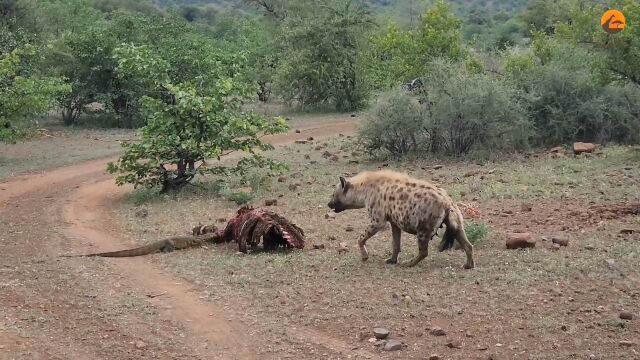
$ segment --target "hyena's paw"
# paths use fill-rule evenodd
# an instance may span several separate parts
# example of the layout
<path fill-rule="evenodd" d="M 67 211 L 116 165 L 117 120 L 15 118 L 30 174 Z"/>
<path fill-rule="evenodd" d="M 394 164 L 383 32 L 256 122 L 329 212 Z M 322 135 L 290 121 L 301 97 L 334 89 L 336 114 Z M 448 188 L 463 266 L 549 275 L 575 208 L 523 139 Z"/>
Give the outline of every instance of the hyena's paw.
<path fill-rule="evenodd" d="M 398 262 L 397 257 L 396 259 L 392 258 L 389 258 L 385 260 L 385 263 L 388 264 L 397 264 Z"/>
<path fill-rule="evenodd" d="M 467 263 L 464 265 L 464 269 L 474 269 L 474 267 L 475 267 L 473 263 Z"/>

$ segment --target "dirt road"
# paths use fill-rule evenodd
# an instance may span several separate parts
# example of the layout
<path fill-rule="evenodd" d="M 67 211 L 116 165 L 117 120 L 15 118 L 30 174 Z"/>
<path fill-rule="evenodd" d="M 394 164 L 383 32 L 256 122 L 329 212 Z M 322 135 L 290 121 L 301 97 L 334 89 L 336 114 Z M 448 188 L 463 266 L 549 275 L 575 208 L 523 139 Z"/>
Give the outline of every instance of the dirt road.
<path fill-rule="evenodd" d="M 10 182 L 0 183 L 0 277 L 0 359 L 91 359 L 156 358 L 207 358 L 242 359 L 263 358 L 255 352 L 263 340 L 253 334 L 241 323 L 232 319 L 228 310 L 200 299 L 197 288 L 163 271 L 147 258 L 114 259 L 58 258 L 62 253 L 118 249 L 132 244 L 131 240 L 121 233 L 114 218 L 123 195 L 131 189 L 116 187 L 112 177 L 105 172 L 106 159 L 15 178 Z M 305 124 L 299 134 L 292 130 L 288 133 L 271 137 L 270 142 L 281 145 L 312 136 L 316 138 L 353 133 L 357 122 L 351 119 L 337 121 Z M 348 350 L 347 345 L 308 329 L 312 343 L 324 343 L 340 352 Z"/>

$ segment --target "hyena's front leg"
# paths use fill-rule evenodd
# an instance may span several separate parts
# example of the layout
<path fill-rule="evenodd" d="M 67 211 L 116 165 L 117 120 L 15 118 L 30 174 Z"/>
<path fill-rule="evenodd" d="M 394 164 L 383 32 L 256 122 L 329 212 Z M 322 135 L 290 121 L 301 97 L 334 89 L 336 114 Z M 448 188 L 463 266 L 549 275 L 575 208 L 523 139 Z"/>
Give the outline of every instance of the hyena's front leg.
<path fill-rule="evenodd" d="M 358 241 L 359 248 L 361 253 L 362 261 L 368 260 L 368 251 L 366 247 L 366 241 L 378 232 L 384 228 L 385 224 L 384 222 L 375 222 L 370 224 L 365 231 L 365 233 L 361 235 Z"/>

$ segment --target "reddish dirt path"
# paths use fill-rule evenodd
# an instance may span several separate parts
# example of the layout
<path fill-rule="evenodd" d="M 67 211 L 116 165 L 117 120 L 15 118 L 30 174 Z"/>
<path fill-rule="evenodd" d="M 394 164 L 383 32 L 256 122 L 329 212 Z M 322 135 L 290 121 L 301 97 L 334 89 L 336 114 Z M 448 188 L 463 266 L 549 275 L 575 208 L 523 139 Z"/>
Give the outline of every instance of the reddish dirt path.
<path fill-rule="evenodd" d="M 0 235 L 0 358 L 84 359 L 117 358 L 170 358 L 181 357 L 239 359 L 259 358 L 254 349 L 261 341 L 253 336 L 249 337 L 245 325 L 230 320 L 224 310 L 209 302 L 201 301 L 197 289 L 161 269 L 146 257 L 111 260 L 78 258 L 59 259 L 61 253 L 91 251 L 118 249 L 131 244 L 119 231 L 114 215 L 123 196 L 129 189 L 116 187 L 112 177 L 104 171 L 107 160 L 98 160 L 32 175 L 22 176 L 0 184 L 0 226 L 5 229 Z M 319 138 L 354 132 L 358 121 L 347 120 L 303 124 L 297 128 L 302 131 L 272 136 L 268 141 L 280 145 L 309 137 Z M 323 344 L 343 354 L 351 350 L 348 345 L 312 330 L 299 332 L 312 338 L 311 343 Z M 376 358 L 370 354 L 356 352 L 355 354 Z"/>

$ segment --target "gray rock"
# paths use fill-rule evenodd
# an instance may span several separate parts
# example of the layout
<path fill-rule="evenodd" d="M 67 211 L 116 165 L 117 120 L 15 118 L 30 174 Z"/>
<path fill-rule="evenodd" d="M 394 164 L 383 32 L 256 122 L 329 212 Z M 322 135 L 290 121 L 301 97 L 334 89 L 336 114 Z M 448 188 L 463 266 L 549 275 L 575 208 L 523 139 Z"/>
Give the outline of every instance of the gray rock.
<path fill-rule="evenodd" d="M 389 335 L 390 333 L 388 329 L 382 328 L 374 328 L 373 330 L 374 336 L 378 339 L 386 339 Z"/>
<path fill-rule="evenodd" d="M 625 320 L 631 320 L 633 319 L 633 315 L 632 313 L 627 311 L 624 311 L 619 314 L 619 318 Z"/>
<path fill-rule="evenodd" d="M 402 344 L 400 341 L 396 340 L 389 340 L 384 346 L 384 350 L 387 351 L 397 351 L 402 349 Z"/>

